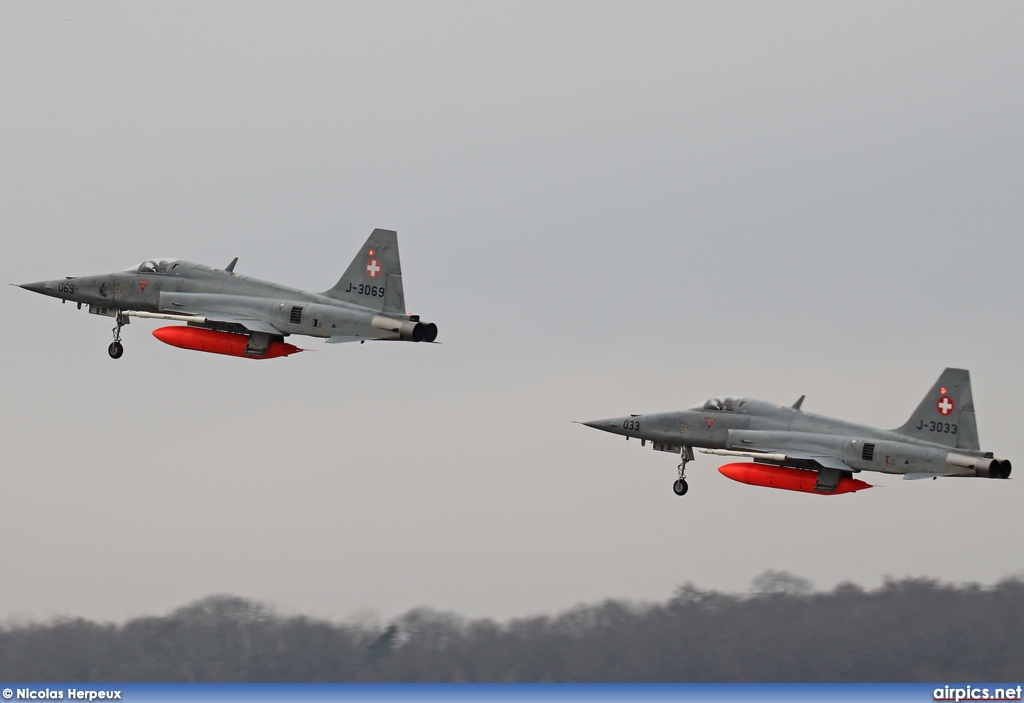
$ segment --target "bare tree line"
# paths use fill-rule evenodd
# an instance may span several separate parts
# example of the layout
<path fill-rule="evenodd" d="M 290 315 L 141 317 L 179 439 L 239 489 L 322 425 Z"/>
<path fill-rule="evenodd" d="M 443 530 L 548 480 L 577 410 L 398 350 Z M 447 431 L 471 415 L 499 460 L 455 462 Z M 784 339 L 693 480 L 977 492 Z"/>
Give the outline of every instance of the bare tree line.
<path fill-rule="evenodd" d="M 1011 578 L 991 587 L 949 585 L 926 579 L 892 580 L 873 592 L 845 583 L 828 592 L 814 592 L 807 581 L 782 572 L 767 572 L 755 579 L 752 594 L 727 594 L 684 585 L 665 603 L 641 604 L 613 600 L 574 608 L 556 615 L 521 618 L 504 623 L 424 609 L 411 611 L 380 627 L 280 615 L 258 603 L 228 596 L 211 596 L 161 617 L 136 618 L 119 625 L 72 619 L 0 627 L 0 680 L 46 682 L 221 682 L 466 681 L 488 682 L 887 681 L 1019 681 L 1024 679 L 1024 582 Z"/>

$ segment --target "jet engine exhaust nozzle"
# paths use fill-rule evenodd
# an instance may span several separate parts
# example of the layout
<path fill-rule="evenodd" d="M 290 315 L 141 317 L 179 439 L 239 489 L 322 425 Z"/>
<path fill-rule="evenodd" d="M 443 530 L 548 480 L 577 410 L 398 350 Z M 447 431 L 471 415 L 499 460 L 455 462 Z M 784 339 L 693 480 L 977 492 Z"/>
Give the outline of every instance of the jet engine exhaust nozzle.
<path fill-rule="evenodd" d="M 1004 460 L 997 460 L 998 464 L 998 478 L 1003 479 L 1008 479 L 1010 475 L 1012 467 L 1011 462 L 1008 460 L 1002 459 Z"/>
<path fill-rule="evenodd" d="M 990 459 L 977 460 L 974 467 L 976 476 L 986 478 L 999 478 L 999 464 L 997 461 Z"/>
<path fill-rule="evenodd" d="M 413 323 L 404 323 L 400 328 L 400 339 L 404 341 L 410 341 L 418 343 L 424 341 L 427 336 L 427 332 L 426 325 L 420 322 Z"/>
<path fill-rule="evenodd" d="M 436 324 L 409 320 L 401 320 L 381 315 L 373 317 L 371 325 L 379 334 L 380 338 L 405 341 L 420 342 L 432 342 L 436 339 L 438 331 Z"/>
<path fill-rule="evenodd" d="M 996 479 L 1004 479 L 1009 478 L 1012 466 L 1010 460 L 987 458 L 979 458 L 951 453 L 946 458 L 947 465 L 961 470 L 956 475 L 964 476 L 963 469 L 974 470 L 973 476 Z"/>

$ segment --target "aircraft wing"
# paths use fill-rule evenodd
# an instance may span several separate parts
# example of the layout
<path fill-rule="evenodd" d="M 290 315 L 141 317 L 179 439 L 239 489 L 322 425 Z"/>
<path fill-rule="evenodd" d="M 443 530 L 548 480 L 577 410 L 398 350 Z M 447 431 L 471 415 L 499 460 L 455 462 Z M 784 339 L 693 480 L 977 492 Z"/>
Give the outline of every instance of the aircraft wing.
<path fill-rule="evenodd" d="M 162 310 L 177 315 L 205 318 L 205 322 L 197 323 L 201 326 L 212 327 L 240 327 L 250 332 L 259 332 L 275 335 L 282 335 L 283 333 L 266 320 L 259 317 L 257 311 L 248 311 L 244 309 L 231 309 L 241 307 L 234 301 L 227 303 L 228 296 L 162 292 L 160 298 L 160 306 Z M 222 303 L 219 298 L 227 299 Z"/>
<path fill-rule="evenodd" d="M 206 318 L 209 323 L 219 323 L 233 325 L 238 325 L 251 332 L 261 332 L 273 335 L 280 335 L 283 333 L 267 322 L 259 319 L 240 316 L 222 313 L 205 313 L 201 312 L 197 314 Z"/>
<path fill-rule="evenodd" d="M 791 451 L 786 452 L 787 458 L 797 462 L 802 462 L 813 463 L 819 467 L 835 469 L 841 471 L 854 471 L 854 469 L 837 458 L 826 454 L 806 452 L 796 452 Z"/>
<path fill-rule="evenodd" d="M 840 471 L 854 472 L 854 469 L 837 458 L 824 453 L 805 451 L 783 451 L 767 449 L 756 451 L 744 451 L 712 449 L 708 450 L 700 449 L 702 453 L 724 456 L 731 456 L 749 458 L 762 462 L 815 470 L 822 468 L 833 469 Z"/>

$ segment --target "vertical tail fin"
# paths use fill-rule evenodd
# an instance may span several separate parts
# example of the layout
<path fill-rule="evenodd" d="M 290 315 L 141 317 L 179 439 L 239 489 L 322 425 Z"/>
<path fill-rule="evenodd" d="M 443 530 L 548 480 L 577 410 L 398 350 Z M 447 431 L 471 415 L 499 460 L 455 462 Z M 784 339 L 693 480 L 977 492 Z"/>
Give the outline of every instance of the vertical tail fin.
<path fill-rule="evenodd" d="M 973 450 L 980 450 L 969 372 L 963 369 L 946 368 L 906 423 L 894 431 L 905 436 L 927 440 L 952 447 Z"/>
<path fill-rule="evenodd" d="M 391 230 L 375 229 L 335 286 L 322 294 L 329 297 L 379 311 L 406 314 L 398 245 L 396 232 Z"/>

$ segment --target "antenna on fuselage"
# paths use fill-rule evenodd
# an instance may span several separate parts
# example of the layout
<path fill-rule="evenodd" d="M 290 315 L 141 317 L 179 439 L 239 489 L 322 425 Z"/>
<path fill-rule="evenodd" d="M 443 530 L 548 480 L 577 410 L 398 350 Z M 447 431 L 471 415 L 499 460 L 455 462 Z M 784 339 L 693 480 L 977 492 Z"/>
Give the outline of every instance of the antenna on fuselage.
<path fill-rule="evenodd" d="M 238 261 L 238 257 L 235 257 L 224 270 L 229 273 L 232 273 L 236 264 Z"/>
<path fill-rule="evenodd" d="M 795 410 L 800 410 L 803 402 L 805 398 L 805 395 L 801 395 L 799 399 L 790 407 Z"/>

